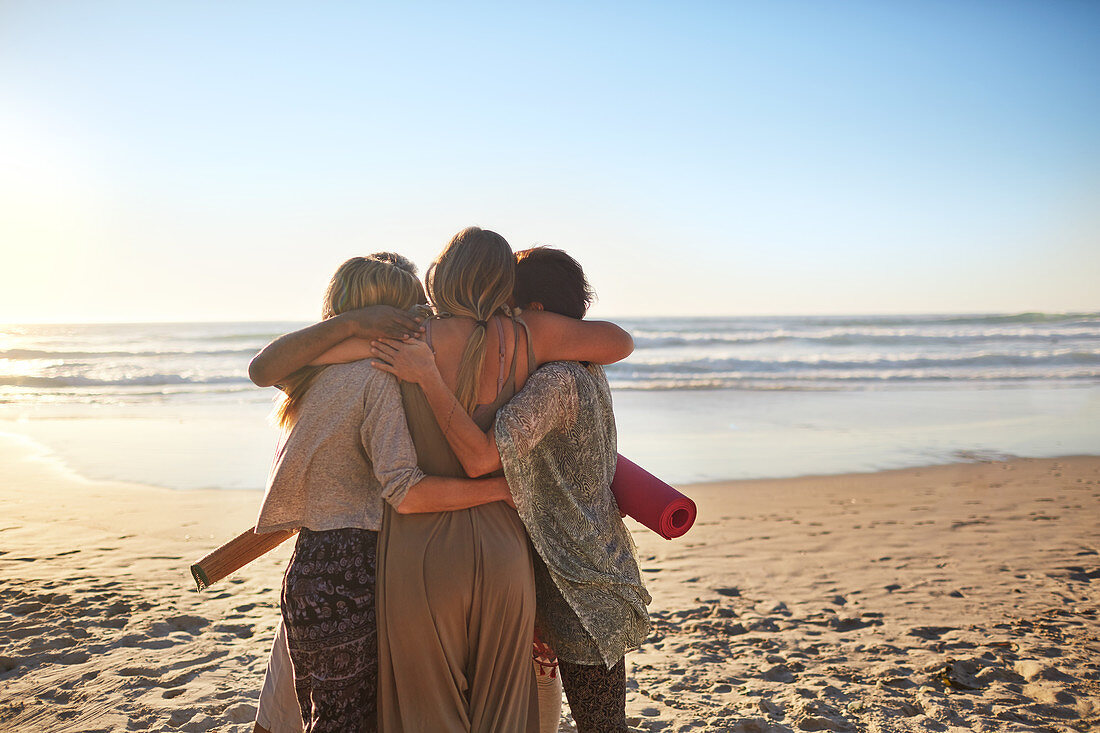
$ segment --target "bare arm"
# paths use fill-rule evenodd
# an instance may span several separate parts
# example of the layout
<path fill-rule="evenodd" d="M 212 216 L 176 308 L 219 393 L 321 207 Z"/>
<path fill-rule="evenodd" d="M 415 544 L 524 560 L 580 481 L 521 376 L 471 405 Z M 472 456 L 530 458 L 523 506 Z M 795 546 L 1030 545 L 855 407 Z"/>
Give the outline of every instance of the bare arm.
<path fill-rule="evenodd" d="M 416 452 L 408 428 L 396 379 L 380 372 L 372 372 L 366 381 L 363 397 L 364 419 L 360 427 L 361 445 L 372 459 L 374 473 L 380 484 L 382 498 L 402 514 L 459 510 L 496 501 L 512 502 L 507 482 L 501 478 L 475 479 L 451 477 L 425 476 L 416 464 Z"/>
<path fill-rule="evenodd" d="M 473 479 L 427 476 L 411 488 L 402 500 L 395 508 L 398 513 L 407 514 L 460 510 L 497 501 L 504 501 L 514 507 L 507 482 L 503 477 L 480 479 Z"/>
<path fill-rule="evenodd" d="M 420 385 L 449 444 L 469 477 L 482 476 L 502 467 L 493 431 L 483 432 L 461 405 L 440 375 L 431 350 L 424 341 L 412 339 L 406 342 L 393 339 L 383 339 L 371 343 L 373 356 L 385 360 L 372 362 L 375 367 L 395 375 L 400 379 Z"/>
<path fill-rule="evenodd" d="M 627 357 L 633 352 L 634 346 L 631 334 L 612 322 L 579 320 L 544 311 L 525 311 L 522 316 L 530 328 L 536 360 L 539 366 L 552 361 L 585 361 L 603 365 L 614 363 Z"/>
<path fill-rule="evenodd" d="M 328 349 L 315 359 L 311 361 L 309 365 L 321 365 L 347 363 L 369 358 L 373 355 L 371 348 L 371 341 L 358 337 L 352 337 L 344 340 Z"/>
<path fill-rule="evenodd" d="M 371 343 L 372 355 L 385 362 L 373 361 L 375 367 L 421 386 L 446 439 L 469 476 L 481 476 L 501 468 L 501 462 L 494 431 L 483 432 L 465 411 L 440 375 L 431 351 L 425 343 L 415 340 L 380 339 Z M 585 361 L 606 364 L 621 360 L 633 352 L 633 340 L 629 333 L 614 323 L 599 321 L 581 321 L 552 313 L 529 311 L 523 315 L 531 330 L 537 364 L 528 366 L 531 370 L 547 362 L 560 360 Z"/>
<path fill-rule="evenodd" d="M 314 362 L 330 348 L 350 338 L 358 337 L 368 339 L 390 336 L 403 337 L 408 334 L 417 333 L 420 329 L 420 320 L 409 313 L 390 306 L 377 305 L 347 312 L 277 338 L 261 350 L 252 360 L 248 369 L 249 377 L 257 386 L 266 387 L 276 384 L 298 369 Z"/>

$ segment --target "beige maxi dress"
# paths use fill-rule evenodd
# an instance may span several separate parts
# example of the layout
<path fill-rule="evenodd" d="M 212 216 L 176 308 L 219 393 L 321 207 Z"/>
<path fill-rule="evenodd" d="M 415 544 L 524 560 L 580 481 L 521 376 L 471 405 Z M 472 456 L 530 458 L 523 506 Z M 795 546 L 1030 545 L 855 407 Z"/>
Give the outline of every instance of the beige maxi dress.
<path fill-rule="evenodd" d="M 437 732 L 442 733 L 518 733 L 538 731 L 537 684 L 530 659 L 535 609 L 534 579 L 528 538 L 517 513 L 500 501 L 466 510 L 423 514 L 399 514 L 386 505 L 378 545 L 378 576 L 379 729 L 385 733 Z M 407 421 L 417 452 L 419 468 L 429 475 L 464 477 L 464 470 L 448 444 L 419 385 L 401 383 Z M 475 410 L 472 416 L 483 430 L 490 429 L 498 409 L 515 393 L 516 357 L 505 379 L 503 352 L 496 400 Z"/>

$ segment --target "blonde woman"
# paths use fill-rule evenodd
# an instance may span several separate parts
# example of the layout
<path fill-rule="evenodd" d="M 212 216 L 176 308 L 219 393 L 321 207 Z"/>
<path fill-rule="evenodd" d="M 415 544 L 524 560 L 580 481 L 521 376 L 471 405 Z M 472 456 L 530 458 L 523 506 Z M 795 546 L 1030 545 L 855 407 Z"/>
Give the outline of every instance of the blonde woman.
<path fill-rule="evenodd" d="M 384 731 L 533 731 L 537 729 L 536 686 L 530 660 L 534 612 L 533 573 L 526 534 L 516 514 L 505 506 L 488 504 L 459 512 L 412 516 L 386 511 L 379 543 L 379 722 Z M 440 316 L 427 324 L 425 337 L 434 350 L 438 371 L 457 398 L 455 410 L 461 409 L 485 430 L 497 411 L 522 385 L 530 371 L 545 362 L 563 359 L 610 363 L 628 356 L 634 346 L 628 333 L 611 323 L 578 321 L 549 313 L 526 313 L 523 321 L 506 316 L 514 282 L 514 256 L 503 236 L 471 226 L 456 235 L 433 264 L 427 276 L 428 293 Z M 440 475 L 463 476 L 466 472 L 445 439 L 451 420 L 438 421 L 419 386 L 402 384 L 404 404 L 421 468 Z M 318 358 L 309 352 L 326 339 L 322 323 L 293 337 L 312 346 L 296 351 L 283 344 L 258 357 L 263 373 L 277 375 Z M 319 361 L 344 361 L 370 357 L 370 339 L 348 339 L 324 355 Z M 337 331 L 326 337 L 335 343 Z"/>
<path fill-rule="evenodd" d="M 300 368 L 282 381 L 286 397 L 277 410 L 283 433 L 257 523 L 257 532 L 294 528 L 301 530 L 282 585 L 281 611 L 305 731 L 375 730 L 377 674 L 375 590 L 377 532 L 386 506 L 395 513 L 454 510 L 508 499 L 507 485 L 500 479 L 476 481 L 427 476 L 417 467 L 416 455 L 404 417 L 397 380 L 362 363 Z M 405 310 L 425 300 L 422 289 L 407 259 L 384 253 L 348 260 L 337 270 L 326 292 L 323 317 L 329 320 L 342 312 L 379 303 Z"/>
<path fill-rule="evenodd" d="M 534 548 L 540 670 L 557 667 L 578 733 L 621 733 L 630 730 L 626 721 L 626 682 L 624 654 L 640 645 L 651 629 L 646 608 L 651 599 L 644 585 L 630 533 L 624 525 L 610 485 L 617 459 L 616 433 L 609 386 L 601 368 L 572 362 L 558 362 L 541 367 L 529 377 L 521 392 L 499 411 L 494 429 L 487 433 L 460 410 L 448 417 L 456 398 L 442 381 L 430 350 L 423 342 L 385 339 L 375 342 L 376 367 L 422 387 L 438 419 L 452 421 L 445 437 L 471 476 L 504 467 L 518 512 Z M 526 311 L 545 310 L 581 319 L 594 297 L 580 264 L 561 250 L 541 247 L 517 253 L 515 299 Z M 553 714 L 552 697 L 540 694 L 540 713 L 552 719 L 552 730 L 556 730 L 562 691 L 556 690 L 558 714 Z M 541 694 L 546 689 L 547 675 L 539 676 Z"/>

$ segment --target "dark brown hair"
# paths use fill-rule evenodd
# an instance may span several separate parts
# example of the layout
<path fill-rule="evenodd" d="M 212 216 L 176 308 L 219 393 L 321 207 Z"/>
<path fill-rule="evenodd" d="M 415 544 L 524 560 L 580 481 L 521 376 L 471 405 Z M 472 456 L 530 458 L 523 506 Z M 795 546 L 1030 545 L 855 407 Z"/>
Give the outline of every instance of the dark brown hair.
<path fill-rule="evenodd" d="M 541 303 L 545 310 L 578 319 L 583 318 L 595 297 L 579 263 L 563 251 L 548 247 L 536 247 L 516 253 L 514 300 L 517 305 L 523 307 L 533 302 Z"/>

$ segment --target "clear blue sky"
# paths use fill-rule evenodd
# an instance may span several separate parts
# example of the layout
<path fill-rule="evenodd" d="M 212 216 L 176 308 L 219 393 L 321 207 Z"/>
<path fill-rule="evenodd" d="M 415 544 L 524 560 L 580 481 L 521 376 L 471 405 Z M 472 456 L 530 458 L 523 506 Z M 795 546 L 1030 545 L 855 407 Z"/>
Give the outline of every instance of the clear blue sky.
<path fill-rule="evenodd" d="M 538 242 L 566 248 L 585 265 L 601 297 L 599 315 L 1100 310 L 1100 2 L 755 2 L 503 3 L 53 2 L 5 0 L 0 12 L 0 321 L 273 319 L 314 317 L 328 276 L 346 256 L 384 249 L 401 250 L 425 268 L 453 232 L 471 223 L 498 230 L 518 249 Z"/>

